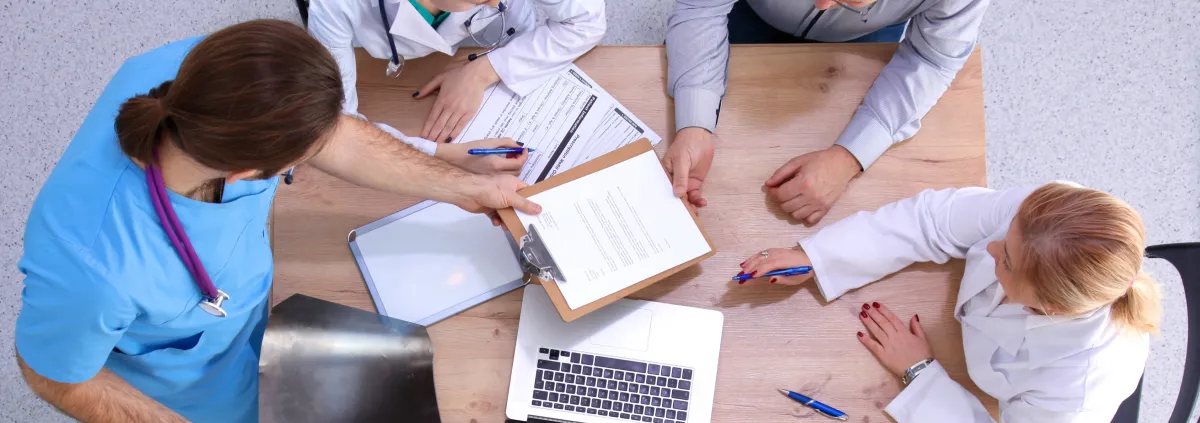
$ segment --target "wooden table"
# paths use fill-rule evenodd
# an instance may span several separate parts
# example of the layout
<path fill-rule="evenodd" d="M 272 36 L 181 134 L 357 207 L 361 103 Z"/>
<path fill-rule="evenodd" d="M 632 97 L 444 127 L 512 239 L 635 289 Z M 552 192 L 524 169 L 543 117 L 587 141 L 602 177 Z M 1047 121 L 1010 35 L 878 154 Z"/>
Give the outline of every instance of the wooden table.
<path fill-rule="evenodd" d="M 928 113 L 918 136 L 890 150 L 854 182 L 821 224 L 812 229 L 789 221 L 760 188 L 768 176 L 792 157 L 829 146 L 835 140 L 883 66 L 893 54 L 896 44 L 736 46 L 732 49 L 728 91 L 722 109 L 715 160 L 704 189 L 709 203 L 699 214 L 718 251 L 713 258 L 638 293 L 634 297 L 723 311 L 725 320 L 713 422 L 828 422 L 811 410 L 780 397 L 775 388 L 786 387 L 818 397 L 850 414 L 853 422 L 890 422 L 882 410 L 901 387 L 857 340 L 859 306 L 865 302 L 883 301 L 905 318 L 919 312 L 938 358 L 955 379 L 980 396 L 995 416 L 996 402 L 976 389 L 965 372 L 960 327 L 951 315 L 963 267 L 961 260 L 944 265 L 918 264 L 827 304 L 811 285 L 799 287 L 730 284 L 741 260 L 766 247 L 789 246 L 820 227 L 860 210 L 870 210 L 926 189 L 986 184 L 981 51 L 976 51 L 937 105 Z M 281 187 L 274 209 L 273 234 L 276 264 L 274 302 L 298 293 L 375 311 L 345 240 L 349 231 L 419 201 L 355 187 L 308 167 L 297 170 L 295 185 Z M 502 422 L 522 296 L 518 290 L 429 327 L 436 346 L 435 374 L 440 408 L 444 422 Z M 599 47 L 576 63 L 649 126 L 667 139 L 656 148 L 662 154 L 674 134 L 672 102 L 665 92 L 666 60 L 662 46 Z M 413 101 L 410 94 L 449 62 L 443 57 L 410 61 L 400 79 L 384 78 L 385 62 L 358 54 L 360 112 L 409 134 L 417 134 L 434 100 Z"/>

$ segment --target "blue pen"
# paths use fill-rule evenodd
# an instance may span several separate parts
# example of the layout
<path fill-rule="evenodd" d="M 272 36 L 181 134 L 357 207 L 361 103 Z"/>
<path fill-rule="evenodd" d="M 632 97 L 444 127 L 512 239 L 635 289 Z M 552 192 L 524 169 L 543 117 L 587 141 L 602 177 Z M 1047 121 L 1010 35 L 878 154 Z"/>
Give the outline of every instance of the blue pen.
<path fill-rule="evenodd" d="M 818 413 L 830 418 L 842 421 L 848 421 L 848 415 L 834 408 L 817 401 L 813 399 L 800 394 L 783 389 L 778 389 L 781 393 L 793 400 L 811 408 Z"/>
<path fill-rule="evenodd" d="M 535 151 L 533 148 L 484 148 L 480 149 L 476 148 L 477 149 L 468 149 L 468 155 L 483 155 L 506 154 L 520 154 L 526 150 L 531 153 Z"/>
<path fill-rule="evenodd" d="M 801 266 L 797 267 L 777 270 L 766 273 L 759 277 L 784 276 L 791 276 L 809 273 L 813 268 L 810 266 Z M 732 278 L 733 281 L 746 281 L 754 278 L 747 274 L 740 274 Z"/>

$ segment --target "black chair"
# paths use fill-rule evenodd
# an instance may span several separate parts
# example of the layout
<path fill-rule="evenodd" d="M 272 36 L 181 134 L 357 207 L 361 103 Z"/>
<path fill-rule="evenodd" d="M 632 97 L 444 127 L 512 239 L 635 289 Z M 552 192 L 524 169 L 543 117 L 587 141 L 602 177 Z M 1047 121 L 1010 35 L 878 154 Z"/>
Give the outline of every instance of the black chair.
<path fill-rule="evenodd" d="M 298 8 L 301 19 L 305 27 L 307 27 L 309 2 L 308 0 L 296 0 L 296 4 Z"/>
<path fill-rule="evenodd" d="M 1200 384 L 1200 243 L 1179 243 L 1150 246 L 1146 251 L 1148 257 L 1165 259 L 1173 265 L 1180 274 L 1188 310 L 1188 340 L 1183 375 L 1175 406 L 1168 423 L 1185 423 L 1192 413 Z M 1138 423 L 1142 384 L 1140 381 L 1138 386 L 1131 396 L 1123 401 L 1113 419 L 1112 423 Z"/>

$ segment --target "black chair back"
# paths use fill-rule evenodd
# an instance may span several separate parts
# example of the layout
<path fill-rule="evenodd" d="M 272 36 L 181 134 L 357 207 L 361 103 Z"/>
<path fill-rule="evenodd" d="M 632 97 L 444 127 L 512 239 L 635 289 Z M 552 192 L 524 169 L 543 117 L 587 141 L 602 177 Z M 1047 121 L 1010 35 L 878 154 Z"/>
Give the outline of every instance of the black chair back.
<path fill-rule="evenodd" d="M 1188 338 L 1183 376 L 1174 408 L 1168 423 L 1186 423 L 1193 410 L 1200 385 L 1200 243 L 1179 243 L 1150 246 L 1146 251 L 1148 257 L 1165 259 L 1176 268 L 1181 277 L 1188 313 Z M 1113 419 L 1112 423 L 1138 423 L 1142 383 L 1140 381 L 1138 387 L 1129 398 L 1123 401 Z"/>

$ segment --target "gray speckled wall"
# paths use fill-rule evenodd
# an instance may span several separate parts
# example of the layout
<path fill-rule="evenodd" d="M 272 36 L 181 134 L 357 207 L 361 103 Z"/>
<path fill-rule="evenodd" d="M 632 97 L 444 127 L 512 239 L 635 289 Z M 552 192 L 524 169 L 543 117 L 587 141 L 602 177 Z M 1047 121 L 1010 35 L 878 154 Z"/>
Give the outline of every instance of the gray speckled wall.
<path fill-rule="evenodd" d="M 1079 0 L 994 1 L 984 25 L 989 184 L 994 187 L 1009 187 L 1066 178 L 1119 195 L 1142 211 L 1152 243 L 1200 241 L 1200 2 L 1188 0 L 1148 0 L 1137 2 L 1099 2 Z M 0 177 L 0 345 L 0 420 L 24 422 L 63 421 L 67 420 L 33 396 L 23 384 L 12 361 L 12 330 L 20 305 L 20 276 L 15 266 L 21 252 L 23 224 L 34 196 L 107 80 L 125 58 L 169 41 L 201 34 L 246 19 L 266 17 L 298 19 L 290 0 L 127 1 L 69 2 L 29 1 L 0 1 Z M 1185 307 L 1177 274 L 1162 263 L 1151 263 L 1150 268 L 1165 284 L 1167 317 L 1162 338 L 1155 338 L 1147 371 L 1142 422 L 1164 422 L 1170 412 L 1181 373 L 1186 337 Z M 661 44 L 671 0 L 608 0 L 609 30 L 605 44 Z"/>

